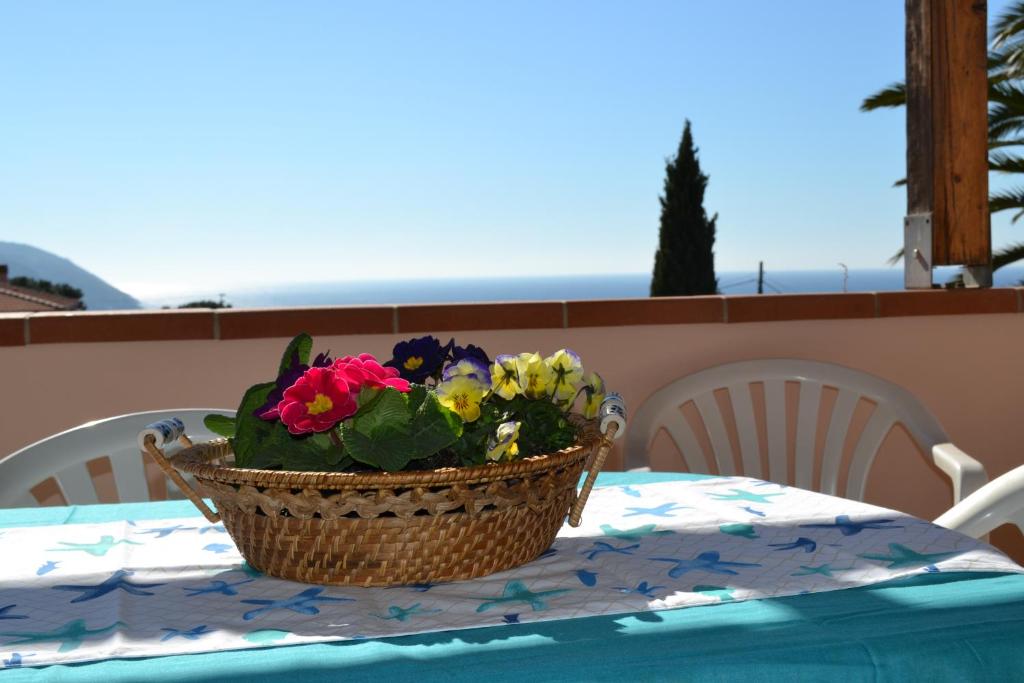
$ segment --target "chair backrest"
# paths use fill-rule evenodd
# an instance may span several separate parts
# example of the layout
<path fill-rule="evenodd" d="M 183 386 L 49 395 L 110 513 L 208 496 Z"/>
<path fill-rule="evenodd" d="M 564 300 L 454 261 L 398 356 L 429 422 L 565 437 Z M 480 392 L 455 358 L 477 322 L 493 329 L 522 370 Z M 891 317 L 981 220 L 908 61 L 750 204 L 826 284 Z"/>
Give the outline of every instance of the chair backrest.
<path fill-rule="evenodd" d="M 864 399 L 876 405 L 853 447 L 844 496 L 862 501 L 869 469 L 885 438 L 895 424 L 902 424 L 920 446 L 927 449 L 948 439 L 938 422 L 909 391 L 875 376 L 834 364 L 794 359 L 766 359 L 720 365 L 680 379 L 655 392 L 635 413 L 626 430 L 625 461 L 627 469 L 647 464 L 648 451 L 657 433 L 663 428 L 682 455 L 691 472 L 712 473 L 694 428 L 684 415 L 683 407 L 692 401 L 703 424 L 719 475 L 740 474 L 836 495 L 843 452 L 858 402 Z M 825 438 L 820 481 L 814 481 L 815 446 L 824 389 L 830 387 L 837 391 Z M 793 482 L 789 475 L 786 383 L 799 384 L 799 398 L 795 406 L 795 457 Z M 768 471 L 763 471 L 751 384 L 762 384 Z M 741 457 L 734 459 L 726 423 L 714 392 L 723 390 L 732 408 Z"/>
<path fill-rule="evenodd" d="M 996 478 L 973 493 L 935 520 L 938 525 L 955 530 L 975 538 L 979 538 L 1004 524 L 1014 524 L 1024 533 L 1024 464 Z"/>
<path fill-rule="evenodd" d="M 178 497 L 175 486 L 165 487 L 162 473 L 156 476 L 155 464 L 151 464 L 157 495 L 151 497 L 146 467 L 149 456 L 141 453 L 137 443 L 138 434 L 147 424 L 175 416 L 183 420 L 190 439 L 201 441 L 217 437 L 203 425 L 203 417 L 211 413 L 234 415 L 234 411 L 221 409 L 181 409 L 141 412 L 90 422 L 43 439 L 0 459 L 0 507 L 34 507 L 39 505 L 38 490 L 58 491 L 66 504 L 88 504 L 101 502 L 100 489 L 106 491 L 106 502 L 138 502 L 165 497 Z M 96 484 L 108 473 L 113 476 L 113 486 Z"/>

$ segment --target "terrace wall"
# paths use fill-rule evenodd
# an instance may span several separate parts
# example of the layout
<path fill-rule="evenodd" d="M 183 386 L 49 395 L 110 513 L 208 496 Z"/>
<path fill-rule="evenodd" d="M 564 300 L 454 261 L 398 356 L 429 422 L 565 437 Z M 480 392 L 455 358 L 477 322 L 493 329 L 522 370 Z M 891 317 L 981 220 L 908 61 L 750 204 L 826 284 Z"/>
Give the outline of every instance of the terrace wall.
<path fill-rule="evenodd" d="M 395 341 L 424 333 L 475 343 L 494 353 L 536 349 L 548 353 L 565 345 L 578 351 L 634 409 L 658 388 L 679 377 L 722 363 L 755 358 L 799 358 L 835 362 L 880 376 L 908 388 L 938 417 L 956 444 L 983 462 L 993 478 L 1024 462 L 1024 403 L 1021 398 L 1024 369 L 1024 298 L 1020 289 L 680 298 L 673 299 L 259 310 L 47 313 L 0 315 L 0 455 L 53 433 L 95 419 L 135 411 L 181 407 L 234 407 L 247 385 L 272 376 L 285 340 L 303 329 L 317 336 L 317 347 L 340 354 L 366 351 L 387 358 Z M 869 480 L 867 501 L 933 519 L 948 506 L 951 491 L 940 473 L 927 464 L 904 434 L 895 432 L 885 444 Z M 993 536 L 997 543 L 1024 560 L 1024 538 L 1004 528 Z M 663 469 L 680 466 L 659 442 L 654 465 Z M 614 455 L 609 467 L 621 466 L 621 454 Z"/>

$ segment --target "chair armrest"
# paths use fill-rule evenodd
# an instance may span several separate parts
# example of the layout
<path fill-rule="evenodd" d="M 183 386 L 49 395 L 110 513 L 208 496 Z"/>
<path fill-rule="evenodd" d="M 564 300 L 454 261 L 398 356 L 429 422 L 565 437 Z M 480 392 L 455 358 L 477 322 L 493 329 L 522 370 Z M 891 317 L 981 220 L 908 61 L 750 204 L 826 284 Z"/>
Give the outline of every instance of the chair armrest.
<path fill-rule="evenodd" d="M 944 443 L 933 446 L 932 451 L 933 463 L 951 479 L 953 487 L 953 502 L 956 504 L 979 489 L 988 482 L 988 475 L 983 465 L 951 443 Z"/>
<path fill-rule="evenodd" d="M 990 482 L 966 498 L 935 520 L 935 524 L 960 532 L 975 538 L 979 538 L 1005 523 L 1014 523 L 1024 531 L 1024 466 L 1020 466 Z"/>

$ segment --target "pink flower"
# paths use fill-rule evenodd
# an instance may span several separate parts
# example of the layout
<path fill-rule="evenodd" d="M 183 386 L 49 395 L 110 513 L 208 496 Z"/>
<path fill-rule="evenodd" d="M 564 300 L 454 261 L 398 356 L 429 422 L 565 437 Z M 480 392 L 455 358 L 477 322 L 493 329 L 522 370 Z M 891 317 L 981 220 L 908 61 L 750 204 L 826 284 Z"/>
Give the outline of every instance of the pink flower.
<path fill-rule="evenodd" d="M 357 411 L 356 392 L 352 391 L 347 377 L 331 368 L 315 367 L 309 369 L 290 387 L 284 391 L 283 398 L 277 406 L 281 420 L 292 434 L 327 431 L 340 421 L 349 417 Z"/>
<path fill-rule="evenodd" d="M 399 369 L 392 367 L 384 367 L 370 354 L 363 353 L 357 357 L 347 356 L 337 359 L 332 366 L 334 370 L 348 382 L 350 392 L 357 395 L 360 390 L 364 387 L 379 389 L 390 387 L 404 393 L 410 391 L 410 383 L 399 376 Z"/>

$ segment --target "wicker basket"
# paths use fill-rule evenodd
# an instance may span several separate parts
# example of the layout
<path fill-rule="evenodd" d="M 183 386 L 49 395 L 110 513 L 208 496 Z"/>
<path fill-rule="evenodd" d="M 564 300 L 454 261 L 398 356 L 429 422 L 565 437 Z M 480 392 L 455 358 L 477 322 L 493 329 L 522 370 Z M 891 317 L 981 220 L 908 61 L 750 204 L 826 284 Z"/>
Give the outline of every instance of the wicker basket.
<path fill-rule="evenodd" d="M 168 460 L 152 435 L 143 440 L 145 449 L 211 522 L 221 521 L 248 563 L 267 575 L 309 583 L 339 585 L 388 586 L 470 579 L 521 565 L 536 558 L 551 545 L 568 512 L 571 524 L 578 525 L 588 494 L 610 447 L 614 431 L 603 437 L 588 423 L 578 444 L 562 451 L 508 463 L 417 472 L 365 473 L 292 472 L 236 468 L 230 465 L 234 457 L 224 439 L 196 445 L 181 437 L 186 448 Z M 588 478 L 579 496 L 576 488 L 585 465 L 589 467 Z M 193 475 L 200 489 L 197 493 L 176 470 Z M 218 512 L 211 511 L 200 496 L 212 498 Z"/>

